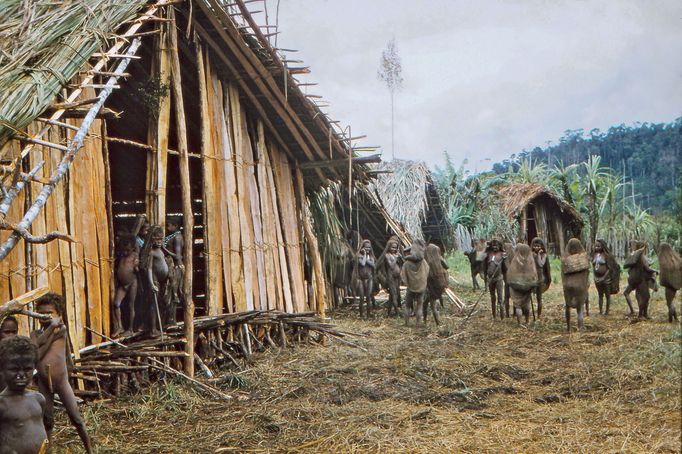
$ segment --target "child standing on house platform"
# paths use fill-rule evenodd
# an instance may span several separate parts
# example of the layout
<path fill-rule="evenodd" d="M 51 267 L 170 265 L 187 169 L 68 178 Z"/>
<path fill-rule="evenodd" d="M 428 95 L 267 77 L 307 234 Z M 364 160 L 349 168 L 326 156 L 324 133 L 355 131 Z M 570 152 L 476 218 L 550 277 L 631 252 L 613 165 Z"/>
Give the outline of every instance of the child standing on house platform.
<path fill-rule="evenodd" d="M 11 336 L 0 341 L 0 363 L 3 367 L 0 371 L 3 380 L 7 386 L 0 394 L 0 453 L 36 454 L 44 451 L 44 447 L 47 442 L 47 435 L 43 420 L 44 413 L 46 409 L 46 399 L 39 393 L 25 390 L 30 383 L 37 361 L 37 352 L 35 347 L 28 338 L 21 336 Z"/>
<path fill-rule="evenodd" d="M 52 316 L 51 320 L 40 320 L 40 328 L 31 333 L 31 339 L 37 348 L 38 353 L 37 370 L 37 385 L 46 402 L 44 420 L 48 437 L 50 438 L 54 424 L 54 393 L 58 395 L 66 410 L 70 420 L 76 429 L 87 453 L 92 453 L 91 442 L 83 420 L 77 406 L 76 398 L 68 379 L 68 373 L 66 363 L 66 328 L 62 320 L 64 301 L 63 296 L 53 293 L 49 293 L 36 300 L 35 306 L 36 312 Z"/>
<path fill-rule="evenodd" d="M 177 307 L 184 304 L 183 284 L 184 272 L 183 256 L 184 240 L 181 230 L 181 218 L 176 216 L 169 216 L 166 220 L 166 235 L 163 242 L 163 250 L 167 257 L 166 259 L 169 270 L 169 274 L 164 303 L 164 315 L 163 313 L 164 324 L 170 325 L 176 323 L 176 319 Z"/>

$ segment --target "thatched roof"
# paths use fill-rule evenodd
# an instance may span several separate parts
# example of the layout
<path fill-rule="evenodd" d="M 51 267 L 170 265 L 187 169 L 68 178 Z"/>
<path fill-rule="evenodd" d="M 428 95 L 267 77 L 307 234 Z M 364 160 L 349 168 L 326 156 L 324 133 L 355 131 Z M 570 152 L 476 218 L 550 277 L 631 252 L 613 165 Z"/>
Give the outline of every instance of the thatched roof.
<path fill-rule="evenodd" d="M 548 187 L 540 184 L 532 183 L 511 183 L 500 187 L 497 189 L 500 199 L 500 207 L 502 212 L 511 220 L 515 219 L 520 215 L 523 208 L 537 199 L 544 196 L 554 201 L 557 205 L 560 211 L 573 220 L 583 226 L 582 219 L 578 211 L 558 194 Z"/>
<path fill-rule="evenodd" d="M 265 123 L 275 141 L 300 163 L 317 162 L 319 166 L 302 169 L 319 183 L 347 178 L 347 167 L 332 164 L 347 157 L 353 151 L 339 128 L 298 85 L 295 74 L 308 72 L 308 68 L 290 68 L 285 65 L 285 58 L 270 43 L 248 12 L 240 9 L 233 3 L 216 0 L 190 0 L 182 3 L 158 0 L 94 0 L 44 1 L 4 0 L 0 9 L 0 91 L 3 101 L 0 105 L 0 147 L 14 135 L 46 111 L 51 104 L 60 102 L 59 94 L 86 66 L 95 53 L 106 50 L 123 26 L 138 19 L 142 8 L 155 4 L 172 5 L 178 12 L 178 28 L 195 31 L 211 52 L 221 77 L 238 83 L 250 107 L 269 121 Z M 365 165 L 353 165 L 354 181 L 367 179 Z M 150 43 L 151 37 L 144 37 L 143 44 Z M 123 89 L 130 80 L 120 82 Z M 189 17 L 193 23 L 190 29 L 187 23 Z M 141 32 L 152 31 L 147 25 Z"/>
<path fill-rule="evenodd" d="M 18 0 L 5 0 L 0 10 L 0 92 L 4 101 L 0 104 L 0 145 L 16 130 L 22 129 L 45 110 L 63 87 L 73 78 L 91 56 L 97 51 L 122 23 L 134 17 L 136 12 L 148 2 L 140 0 L 74 0 L 66 2 L 45 2 Z"/>
<path fill-rule="evenodd" d="M 394 160 L 382 163 L 375 168 L 380 172 L 377 179 L 368 185 L 368 191 L 376 196 L 385 215 L 398 224 L 413 238 L 429 240 L 434 239 L 442 241 L 442 237 L 447 235 L 449 228 L 441 207 L 439 198 L 432 179 L 430 171 L 424 162 Z"/>

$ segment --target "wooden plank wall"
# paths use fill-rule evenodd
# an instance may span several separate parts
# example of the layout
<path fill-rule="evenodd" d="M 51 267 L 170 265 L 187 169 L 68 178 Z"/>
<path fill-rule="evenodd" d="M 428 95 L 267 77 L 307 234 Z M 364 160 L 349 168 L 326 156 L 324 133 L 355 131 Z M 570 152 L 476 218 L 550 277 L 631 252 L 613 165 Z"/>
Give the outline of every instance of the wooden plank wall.
<path fill-rule="evenodd" d="M 0 262 L 0 299 L 5 301 L 38 287 L 47 286 L 51 291 L 65 295 L 66 314 L 71 342 L 76 350 L 93 341 L 100 342 L 98 336 L 93 339 L 86 326 L 100 333 L 110 334 L 110 305 L 112 262 L 110 251 L 109 225 L 110 221 L 106 204 L 105 175 L 101 137 L 102 123 L 98 120 L 94 124 L 81 152 L 77 156 L 67 179 L 57 186 L 31 227 L 32 234 L 41 235 L 53 231 L 66 232 L 77 241 L 71 244 L 61 241 L 54 241 L 47 244 L 34 244 L 27 246 L 22 240 L 6 260 Z M 62 151 L 46 147 L 35 146 L 27 156 L 26 165 L 31 167 L 45 160 L 44 168 L 37 176 L 47 180 L 62 158 Z M 12 206 L 8 218 L 9 222 L 18 222 L 24 211 L 24 204 L 30 204 L 41 188 L 41 183 L 32 182 Z M 53 126 L 48 133 L 48 139 L 55 143 L 65 143 L 67 136 L 75 132 Z M 35 122 L 28 127 L 28 133 L 34 133 L 45 125 Z M 25 317 L 21 317 L 21 330 L 24 334 L 30 329 Z M 78 126 L 81 120 L 68 120 L 72 125 Z"/>
<path fill-rule="evenodd" d="M 199 69 L 202 122 L 202 161 L 204 173 L 203 193 L 205 214 L 204 237 L 207 262 L 207 286 L 208 310 L 210 314 L 233 311 L 278 309 L 289 312 L 298 312 L 307 310 L 303 269 L 302 236 L 299 227 L 300 215 L 295 196 L 293 167 L 287 156 L 268 141 L 262 122 L 249 118 L 236 86 L 220 79 L 211 63 L 210 54 L 200 50 L 197 58 Z"/>

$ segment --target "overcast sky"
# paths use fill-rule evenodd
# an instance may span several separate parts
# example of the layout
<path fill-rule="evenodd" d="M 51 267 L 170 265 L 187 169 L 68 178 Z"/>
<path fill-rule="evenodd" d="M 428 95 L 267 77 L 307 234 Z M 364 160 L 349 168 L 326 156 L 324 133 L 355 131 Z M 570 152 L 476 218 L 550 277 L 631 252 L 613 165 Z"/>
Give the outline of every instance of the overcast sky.
<path fill-rule="evenodd" d="M 278 47 L 298 49 L 297 54 L 286 54 L 289 59 L 303 59 L 313 72 L 303 80 L 320 84 L 307 89 L 309 93 L 321 95 L 332 104 L 327 110 L 333 118 L 352 126 L 353 135 L 367 134 L 364 145 L 382 145 L 384 159 L 391 159 L 390 96 L 376 76 L 380 58 L 388 40 L 394 37 L 402 60 L 404 85 L 396 100 L 396 158 L 424 160 L 432 166 L 443 164 L 443 150 L 447 150 L 457 164 L 468 158 L 470 170 L 482 170 L 522 149 L 557 141 L 566 129 L 604 129 L 622 123 L 670 121 L 682 115 L 682 0 L 550 0 L 280 0 Z M 277 0 L 268 0 L 269 21 L 274 24 Z M 262 14 L 255 17 L 264 23 Z"/>

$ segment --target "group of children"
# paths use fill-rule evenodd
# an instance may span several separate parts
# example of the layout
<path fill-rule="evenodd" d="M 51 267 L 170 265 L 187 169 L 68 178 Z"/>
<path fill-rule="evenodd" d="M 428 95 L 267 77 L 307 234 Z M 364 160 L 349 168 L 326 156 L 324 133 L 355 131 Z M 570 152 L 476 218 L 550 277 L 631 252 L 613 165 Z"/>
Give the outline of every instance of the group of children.
<path fill-rule="evenodd" d="M 177 307 L 183 302 L 182 285 L 184 271 L 183 258 L 184 241 L 180 228 L 180 218 L 170 216 L 166 221 L 166 236 L 161 225 L 150 225 L 142 214 L 131 232 L 122 233 L 117 236 L 117 259 L 115 267 L 116 285 L 113 312 L 114 331 L 111 337 L 128 336 L 137 330 L 145 331 L 153 336 L 158 335 L 164 326 L 175 323 Z M 124 301 L 128 314 L 123 314 Z"/>
<path fill-rule="evenodd" d="M 0 396 L 0 453 L 39 453 L 46 452 L 54 425 L 54 395 L 57 394 L 68 415 L 71 422 L 75 427 L 87 452 L 92 453 L 92 445 L 82 417 L 77 406 L 77 400 L 69 381 L 66 362 L 67 350 L 66 328 L 62 318 L 64 297 L 53 293 L 48 293 L 35 301 L 35 312 L 43 316 L 40 320 L 39 328 L 31 332 L 30 337 L 18 336 L 19 327 L 18 320 L 13 316 L 6 316 L 0 324 Z M 39 391 L 28 390 L 33 380 Z"/>
<path fill-rule="evenodd" d="M 475 245 L 483 255 L 483 272 L 490 295 L 493 319 L 499 310 L 500 318 L 509 317 L 510 300 L 513 301 L 514 313 L 520 325 L 523 316 L 527 325 L 531 311 L 535 317 L 531 297 L 535 295 L 538 319 L 542 312 L 542 295 L 551 285 L 551 271 L 545 244 L 540 238 L 534 238 L 530 245 L 519 244 L 514 248 L 511 243 L 503 244 L 497 239 L 486 242 L 482 239 Z M 561 258 L 562 285 L 565 303 L 565 313 L 567 326 L 570 331 L 571 308 L 577 311 L 579 329 L 583 328 L 583 312 L 589 316 L 589 276 L 591 268 L 598 296 L 600 314 L 609 315 L 611 296 L 618 293 L 621 269 L 604 240 L 597 239 L 589 256 L 578 238 L 571 238 Z M 624 266 L 628 271 L 628 283 L 624 295 L 632 316 L 634 312 L 630 294 L 634 290 L 639 308 L 639 317 L 648 318 L 650 289 L 657 289 L 655 276 L 660 272 L 651 268 L 649 261 L 646 257 L 647 249 L 646 242 L 634 241 L 630 245 L 630 255 L 625 261 Z M 659 276 L 661 286 L 665 287 L 669 321 L 678 320 L 673 301 L 676 293 L 682 285 L 682 261 L 676 251 L 667 243 L 661 243 L 657 251 L 661 270 Z M 474 264 L 472 260 L 472 275 L 475 284 Z M 469 256 L 476 257 L 475 251 Z"/>

